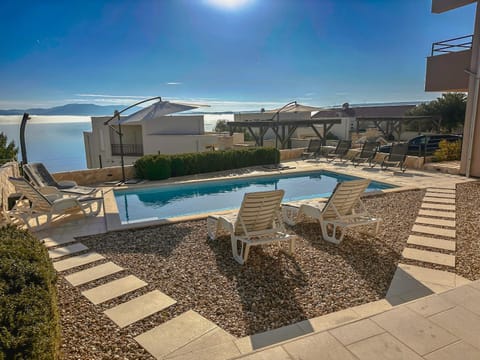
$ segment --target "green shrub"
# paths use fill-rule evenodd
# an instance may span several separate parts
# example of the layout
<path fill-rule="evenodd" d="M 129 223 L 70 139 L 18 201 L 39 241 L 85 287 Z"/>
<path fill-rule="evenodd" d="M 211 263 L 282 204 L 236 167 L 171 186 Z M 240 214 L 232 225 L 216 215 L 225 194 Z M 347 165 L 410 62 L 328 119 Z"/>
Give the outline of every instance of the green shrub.
<path fill-rule="evenodd" d="M 439 144 L 439 148 L 434 153 L 435 160 L 440 161 L 460 160 L 461 154 L 462 142 L 460 141 L 450 142 L 446 140 L 441 140 Z"/>
<path fill-rule="evenodd" d="M 135 162 L 135 166 L 138 177 L 153 180 L 165 179 L 171 176 L 180 176 L 226 170 L 258 165 L 277 164 L 280 159 L 280 154 L 278 150 L 273 148 L 255 148 L 256 149 L 218 151 L 197 153 L 191 153 L 168 155 L 148 155 L 144 156 Z"/>
<path fill-rule="evenodd" d="M 59 339 L 59 321 L 55 288 L 56 276 L 46 249 L 39 241 L 28 232 L 12 226 L 7 226 L 0 229 L 0 359 L 58 359 Z"/>
<path fill-rule="evenodd" d="M 167 155 L 146 155 L 141 158 L 135 162 L 135 167 L 136 173 L 138 177 L 153 180 L 160 180 L 169 178 L 171 175 L 171 158 Z"/>

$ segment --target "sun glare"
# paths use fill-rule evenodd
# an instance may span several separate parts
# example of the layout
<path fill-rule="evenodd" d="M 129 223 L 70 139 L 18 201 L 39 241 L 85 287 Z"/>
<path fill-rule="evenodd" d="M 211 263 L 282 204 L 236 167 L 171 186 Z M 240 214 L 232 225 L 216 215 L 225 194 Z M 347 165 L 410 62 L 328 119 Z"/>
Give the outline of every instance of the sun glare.
<path fill-rule="evenodd" d="M 204 0 L 207 4 L 215 7 L 224 9 L 229 10 L 234 10 L 248 5 L 254 1 L 255 0 Z"/>

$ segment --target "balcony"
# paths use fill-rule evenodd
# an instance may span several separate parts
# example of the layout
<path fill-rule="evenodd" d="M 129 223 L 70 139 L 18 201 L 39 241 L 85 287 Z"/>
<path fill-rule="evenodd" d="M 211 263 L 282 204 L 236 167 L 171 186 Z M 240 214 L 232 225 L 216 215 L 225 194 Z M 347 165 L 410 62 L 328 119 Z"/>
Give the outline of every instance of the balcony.
<path fill-rule="evenodd" d="M 438 42 L 432 44 L 431 56 L 427 58 L 426 80 L 425 85 L 425 91 L 467 91 L 469 77 L 465 70 L 470 68 L 472 40 L 473 35 L 469 35 Z"/>
<path fill-rule="evenodd" d="M 143 156 L 143 144 L 123 144 L 123 155 L 126 156 Z M 120 156 L 121 154 L 121 149 L 120 144 L 111 144 L 111 151 L 113 156 Z"/>

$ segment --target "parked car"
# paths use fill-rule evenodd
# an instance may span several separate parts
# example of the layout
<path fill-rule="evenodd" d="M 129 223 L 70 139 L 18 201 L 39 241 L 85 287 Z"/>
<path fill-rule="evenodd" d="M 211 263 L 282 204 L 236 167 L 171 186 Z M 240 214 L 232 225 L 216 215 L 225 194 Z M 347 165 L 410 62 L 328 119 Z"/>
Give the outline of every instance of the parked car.
<path fill-rule="evenodd" d="M 418 136 L 413 138 L 408 141 L 408 150 L 407 154 L 414 156 L 427 156 L 431 155 L 439 148 L 439 144 L 441 140 L 446 140 L 452 142 L 462 140 L 462 135 L 442 134 L 434 134 L 432 135 L 424 135 Z M 389 153 L 391 148 L 392 144 L 387 144 L 379 147 L 379 151 L 385 153 Z"/>

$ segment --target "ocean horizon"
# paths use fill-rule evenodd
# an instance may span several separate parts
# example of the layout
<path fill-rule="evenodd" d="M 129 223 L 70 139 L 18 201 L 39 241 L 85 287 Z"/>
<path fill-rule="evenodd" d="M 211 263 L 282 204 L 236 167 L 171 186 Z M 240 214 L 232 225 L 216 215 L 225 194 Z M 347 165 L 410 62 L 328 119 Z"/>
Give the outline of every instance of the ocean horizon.
<path fill-rule="evenodd" d="M 58 172 L 87 169 L 83 132 L 91 132 L 91 122 L 89 116 L 39 116 L 31 115 L 26 127 L 25 134 L 27 157 L 28 162 L 43 162 L 51 172 Z M 12 139 L 19 149 L 18 160 L 22 160 L 22 155 L 20 149 L 20 126 L 22 115 L 2 115 L 0 118 L 0 131 L 6 135 L 9 143 Z M 204 114 L 204 128 L 206 132 L 213 131 L 217 120 L 223 119 L 229 121 L 233 120 L 233 114 Z"/>

